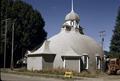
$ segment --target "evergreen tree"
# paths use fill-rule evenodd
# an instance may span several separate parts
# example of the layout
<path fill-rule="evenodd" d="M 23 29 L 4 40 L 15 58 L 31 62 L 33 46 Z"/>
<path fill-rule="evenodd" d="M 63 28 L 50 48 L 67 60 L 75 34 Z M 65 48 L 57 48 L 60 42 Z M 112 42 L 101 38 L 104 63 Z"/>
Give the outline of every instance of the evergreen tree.
<path fill-rule="evenodd" d="M 110 52 L 112 57 L 120 57 L 120 8 L 119 6 L 118 15 L 116 20 L 116 24 L 114 29 L 112 38 L 110 48 Z"/>
<path fill-rule="evenodd" d="M 8 24 L 7 29 L 8 29 L 7 34 L 7 46 L 6 63 L 6 64 L 8 68 L 10 64 L 11 54 L 11 47 L 12 31 L 12 26 L 13 22 L 15 23 L 14 27 L 15 31 L 14 29 L 14 36 L 15 34 L 14 39 L 14 64 L 16 64 L 17 60 L 21 59 L 24 55 L 27 50 L 33 50 L 36 46 L 41 45 L 46 38 L 47 34 L 44 29 L 45 22 L 44 21 L 41 15 L 38 11 L 33 9 L 32 6 L 20 0 L 0 0 L 1 2 L 0 9 L 1 15 L 0 14 L 1 20 L 3 20 L 9 18 L 10 18 L 10 19 L 7 24 Z M 2 62 L 1 65 L 2 67 L 3 61 L 3 51 L 1 51 L 0 58 L 0 62 Z M 1 22 L 3 23 L 0 23 L 1 27 L 0 29 L 3 29 L 5 28 L 5 22 Z M 1 34 L 0 37 L 1 42 L 3 41 L 4 44 L 4 36 L 3 39 Z M 1 45 L 3 46 L 5 44 Z M 1 30 L 3 31 L 5 30 Z M 0 47 L 2 48 L 4 47 Z"/>

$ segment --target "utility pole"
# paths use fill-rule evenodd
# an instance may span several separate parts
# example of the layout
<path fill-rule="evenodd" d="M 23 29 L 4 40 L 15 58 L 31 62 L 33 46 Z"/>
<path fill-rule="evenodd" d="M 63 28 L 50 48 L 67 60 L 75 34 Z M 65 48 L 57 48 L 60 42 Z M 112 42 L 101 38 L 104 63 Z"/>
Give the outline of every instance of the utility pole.
<path fill-rule="evenodd" d="M 104 42 L 105 31 L 100 31 L 99 34 L 100 34 L 101 42 L 102 49 L 104 49 L 104 44 L 103 46 Z"/>
<path fill-rule="evenodd" d="M 102 49 L 104 52 L 104 44 L 103 46 L 104 42 L 105 31 L 100 31 L 99 34 L 100 34 L 101 42 Z M 102 57 L 101 61 L 102 59 L 101 63 L 102 61 L 101 66 L 101 71 L 104 71 L 104 57 Z"/>
<path fill-rule="evenodd" d="M 10 67 L 12 71 L 14 67 L 13 54 L 14 56 L 14 29 L 15 21 L 13 21 L 12 30 L 12 43 L 11 56 L 11 66 Z"/>
<path fill-rule="evenodd" d="M 5 29 L 4 40 L 5 38 L 4 43 L 4 70 L 6 66 L 6 51 L 7 39 L 7 24 L 9 19 L 10 21 L 10 18 L 8 18 L 4 20 L 1 21 L 5 21 Z"/>
<path fill-rule="evenodd" d="M 0 50 L 1 55 L 3 52 L 3 42 L 2 37 L 3 39 L 3 33 L 2 22 L 1 23 L 0 28 L 1 26 L 0 33 L 0 47 L 1 45 Z"/>
<path fill-rule="evenodd" d="M 6 65 L 6 47 L 7 35 L 7 19 L 5 22 L 5 37 L 4 50 L 4 69 Z"/>

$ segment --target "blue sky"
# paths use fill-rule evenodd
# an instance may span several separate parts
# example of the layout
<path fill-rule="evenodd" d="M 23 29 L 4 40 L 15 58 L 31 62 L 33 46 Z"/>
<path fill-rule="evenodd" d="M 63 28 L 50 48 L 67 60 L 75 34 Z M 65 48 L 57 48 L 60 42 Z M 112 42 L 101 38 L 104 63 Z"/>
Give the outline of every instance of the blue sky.
<path fill-rule="evenodd" d="M 109 47 L 112 34 L 113 34 L 112 31 L 114 28 L 117 14 L 118 10 L 118 8 L 120 5 L 120 0 L 74 0 L 74 11 L 79 14 L 80 18 L 80 24 L 84 29 L 84 33 L 89 36 L 96 40 L 99 44 L 101 40 L 98 32 L 105 30 L 106 32 L 104 44 L 104 49 L 108 51 L 109 51 Z M 57 33 L 59 33 L 60 29 L 61 28 L 63 23 L 64 23 L 64 19 L 67 14 L 71 11 L 71 0 L 22 0 L 32 5 L 34 9 L 38 10 L 41 14 L 45 22 L 45 29 L 48 33 L 48 38 L 56 34 Z"/>

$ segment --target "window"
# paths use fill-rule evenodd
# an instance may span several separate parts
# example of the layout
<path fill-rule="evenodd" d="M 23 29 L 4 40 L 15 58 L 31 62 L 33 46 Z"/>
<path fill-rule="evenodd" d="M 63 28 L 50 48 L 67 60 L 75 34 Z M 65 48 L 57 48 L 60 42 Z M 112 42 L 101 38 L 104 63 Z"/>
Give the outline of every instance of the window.
<path fill-rule="evenodd" d="M 101 69 L 101 61 L 100 56 L 96 56 L 96 69 Z"/>
<path fill-rule="evenodd" d="M 82 57 L 83 65 L 83 69 L 86 69 L 87 71 L 88 67 L 88 61 L 89 59 L 88 55 L 83 55 Z"/>

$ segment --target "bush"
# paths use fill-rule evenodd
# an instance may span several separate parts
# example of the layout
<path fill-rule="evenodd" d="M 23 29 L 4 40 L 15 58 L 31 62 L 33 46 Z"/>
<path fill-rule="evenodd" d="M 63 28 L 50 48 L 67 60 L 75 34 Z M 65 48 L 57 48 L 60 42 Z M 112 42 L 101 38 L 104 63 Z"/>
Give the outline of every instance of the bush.
<path fill-rule="evenodd" d="M 54 69 L 48 69 L 38 70 L 40 71 L 36 70 L 32 72 L 40 73 L 49 74 L 50 74 L 63 75 L 65 75 L 63 74 L 67 71 L 71 71 L 72 70 L 61 68 L 58 68 Z"/>

